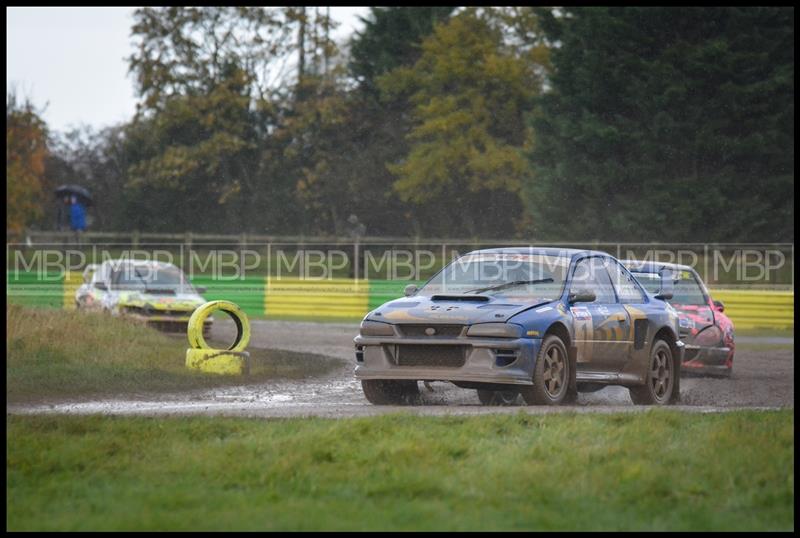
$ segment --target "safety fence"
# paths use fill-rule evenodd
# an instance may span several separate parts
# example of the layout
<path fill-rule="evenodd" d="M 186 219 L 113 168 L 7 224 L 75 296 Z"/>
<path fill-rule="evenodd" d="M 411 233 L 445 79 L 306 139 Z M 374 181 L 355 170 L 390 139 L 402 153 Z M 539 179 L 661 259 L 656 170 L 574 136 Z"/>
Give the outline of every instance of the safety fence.
<path fill-rule="evenodd" d="M 420 281 L 331 279 L 320 280 L 260 277 L 224 281 L 207 277 L 195 277 L 192 284 L 207 288 L 203 295 L 208 300 L 228 300 L 238 304 L 250 317 L 259 318 L 346 321 L 358 320 L 367 312 L 387 301 L 402 296 L 406 285 Z M 737 328 L 746 329 L 759 328 L 794 329 L 794 291 L 727 289 L 711 290 L 712 297 L 725 303 L 725 312 L 733 321 Z M 7 294 L 9 302 L 38 306 L 47 306 L 71 309 L 75 307 L 75 292 L 82 283 L 81 273 L 68 273 L 64 276 L 27 272 L 9 272 L 7 274 Z"/>
<path fill-rule="evenodd" d="M 794 296 L 793 291 L 736 290 L 729 289 L 719 289 L 710 291 L 713 298 L 724 303 L 724 312 L 734 323 L 735 327 L 741 329 L 763 328 L 793 329 L 794 323 Z"/>

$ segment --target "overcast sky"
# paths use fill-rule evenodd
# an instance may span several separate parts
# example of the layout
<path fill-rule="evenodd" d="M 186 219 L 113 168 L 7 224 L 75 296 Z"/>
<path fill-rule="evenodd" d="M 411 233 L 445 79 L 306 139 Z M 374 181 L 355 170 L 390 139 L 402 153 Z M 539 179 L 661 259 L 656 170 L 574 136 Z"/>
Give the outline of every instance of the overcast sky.
<path fill-rule="evenodd" d="M 126 57 L 133 52 L 130 35 L 134 8 L 7 8 L 7 89 L 15 88 L 19 97 L 28 97 L 41 111 L 50 129 L 62 131 L 83 124 L 101 127 L 130 119 L 135 109 L 133 80 L 127 73 Z M 332 37 L 338 41 L 344 38 L 361 25 L 356 15 L 365 15 L 369 9 L 365 7 L 331 7 L 331 17 L 341 23 Z"/>

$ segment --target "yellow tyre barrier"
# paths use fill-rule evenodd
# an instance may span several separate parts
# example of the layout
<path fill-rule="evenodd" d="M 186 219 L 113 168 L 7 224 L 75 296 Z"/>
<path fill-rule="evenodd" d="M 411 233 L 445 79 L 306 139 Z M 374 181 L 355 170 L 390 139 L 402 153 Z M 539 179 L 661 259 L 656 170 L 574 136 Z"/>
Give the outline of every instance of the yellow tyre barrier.
<path fill-rule="evenodd" d="M 236 324 L 237 330 L 237 338 L 228 350 L 235 352 L 240 352 L 244 351 L 249 343 L 251 331 L 249 321 L 246 314 L 236 304 L 229 301 L 218 300 L 205 303 L 196 309 L 191 316 L 189 321 L 187 334 L 190 346 L 196 349 L 210 349 L 203 336 L 203 328 L 205 320 L 215 311 L 220 310 L 229 314 Z"/>
<path fill-rule="evenodd" d="M 209 373 L 232 375 L 240 375 L 249 373 L 249 353 L 245 352 L 232 352 L 224 350 L 202 349 L 188 348 L 186 354 L 186 367 Z"/>
<path fill-rule="evenodd" d="M 249 373 L 249 354 L 245 351 L 250 339 L 250 325 L 247 316 L 236 304 L 229 301 L 219 300 L 203 304 L 194 311 L 188 323 L 187 334 L 190 346 L 186 354 L 186 367 L 210 373 L 239 375 Z M 207 344 L 203 335 L 204 321 L 215 311 L 222 311 L 231 316 L 237 326 L 237 336 L 232 345 L 226 350 L 212 349 Z"/>

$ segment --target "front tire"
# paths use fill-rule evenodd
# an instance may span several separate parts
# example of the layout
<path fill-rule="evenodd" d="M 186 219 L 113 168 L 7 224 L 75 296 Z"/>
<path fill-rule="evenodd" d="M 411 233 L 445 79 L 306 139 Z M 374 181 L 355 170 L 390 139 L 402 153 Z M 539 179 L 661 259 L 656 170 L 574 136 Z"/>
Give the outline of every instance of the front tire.
<path fill-rule="evenodd" d="M 533 385 L 524 387 L 521 391 L 523 398 L 528 405 L 557 405 L 564 403 L 570 393 L 570 386 L 574 384 L 572 378 L 573 374 L 570 360 L 565 343 L 557 336 L 553 334 L 546 336 L 537 355 L 533 376 Z"/>
<path fill-rule="evenodd" d="M 482 405 L 489 406 L 509 406 L 515 404 L 519 396 L 519 392 L 515 390 L 500 391 L 477 389 L 477 395 Z"/>
<path fill-rule="evenodd" d="M 395 380 L 362 380 L 361 383 L 364 394 L 367 400 L 374 405 L 402 405 L 412 403 L 415 399 L 419 397 L 419 393 L 417 381 Z"/>
<path fill-rule="evenodd" d="M 635 405 L 669 405 L 678 402 L 675 387 L 680 370 L 674 358 L 669 344 L 665 340 L 661 339 L 655 342 L 651 350 L 648 366 L 646 382 L 643 386 L 629 387 L 630 397 Z"/>

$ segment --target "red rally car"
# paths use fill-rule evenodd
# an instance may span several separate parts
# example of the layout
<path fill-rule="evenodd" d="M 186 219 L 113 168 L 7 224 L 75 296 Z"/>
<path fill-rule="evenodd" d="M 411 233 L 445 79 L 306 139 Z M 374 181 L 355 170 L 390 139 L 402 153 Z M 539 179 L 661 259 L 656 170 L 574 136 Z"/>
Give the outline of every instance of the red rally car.
<path fill-rule="evenodd" d="M 734 341 L 734 324 L 724 313 L 724 303 L 712 299 L 705 284 L 695 270 L 690 266 L 659 262 L 626 260 L 622 262 L 644 287 L 651 293 L 658 293 L 661 283 L 661 271 L 672 271 L 674 284 L 673 297 L 668 303 L 678 311 L 682 342 L 686 344 L 682 371 L 717 376 L 730 376 L 732 372 L 735 346 Z"/>

